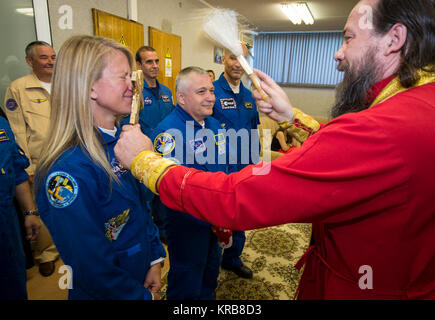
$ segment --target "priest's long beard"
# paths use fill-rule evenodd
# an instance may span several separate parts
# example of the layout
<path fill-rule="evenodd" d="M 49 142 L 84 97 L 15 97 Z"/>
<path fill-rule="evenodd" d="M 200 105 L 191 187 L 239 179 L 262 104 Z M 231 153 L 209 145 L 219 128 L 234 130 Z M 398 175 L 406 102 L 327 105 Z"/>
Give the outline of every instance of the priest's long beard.
<path fill-rule="evenodd" d="M 335 118 L 344 114 L 349 113 L 358 112 L 367 109 L 371 103 L 367 98 L 367 91 L 376 83 L 377 75 L 377 71 L 375 54 L 375 50 L 371 49 L 367 54 L 360 62 L 361 68 L 357 70 L 350 68 L 348 64 L 340 65 L 336 68 L 340 71 L 344 71 L 344 77 L 342 82 L 337 85 L 336 92 L 336 101 L 331 110 L 331 117 Z"/>

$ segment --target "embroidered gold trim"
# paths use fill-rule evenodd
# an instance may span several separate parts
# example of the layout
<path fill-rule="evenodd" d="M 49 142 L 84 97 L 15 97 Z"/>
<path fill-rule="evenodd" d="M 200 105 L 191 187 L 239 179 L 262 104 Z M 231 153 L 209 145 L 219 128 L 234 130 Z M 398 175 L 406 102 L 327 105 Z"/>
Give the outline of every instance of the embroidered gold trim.
<path fill-rule="evenodd" d="M 164 174 L 166 174 L 168 168 L 178 165 L 175 162 L 162 157 L 154 152 L 146 150 L 142 152 L 136 156 L 131 165 L 131 171 L 134 177 L 141 181 L 143 184 L 155 194 L 158 195 L 157 187 L 157 183 L 161 177 L 162 178 Z"/>
<path fill-rule="evenodd" d="M 424 85 L 435 81 L 435 73 L 426 72 L 422 70 L 418 71 L 419 76 L 419 80 L 413 87 L 409 88 L 405 88 L 401 85 L 398 77 L 394 78 L 381 92 L 372 103 L 370 107 L 381 103 L 385 101 L 399 93 L 403 92 L 409 89 Z"/>
<path fill-rule="evenodd" d="M 305 141 L 309 137 L 313 134 L 320 129 L 320 125 L 315 119 L 296 108 L 294 108 L 294 119 L 292 123 L 287 120 L 278 122 L 281 130 L 287 130 L 290 135 L 297 139 L 301 143 Z"/>

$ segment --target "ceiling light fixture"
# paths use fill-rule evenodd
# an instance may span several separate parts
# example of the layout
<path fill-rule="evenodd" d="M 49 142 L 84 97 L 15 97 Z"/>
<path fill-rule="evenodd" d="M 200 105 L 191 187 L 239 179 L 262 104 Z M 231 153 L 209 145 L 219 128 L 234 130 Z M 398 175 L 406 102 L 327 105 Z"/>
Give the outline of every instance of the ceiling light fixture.
<path fill-rule="evenodd" d="M 314 23 L 314 19 L 308 7 L 306 2 L 298 2 L 296 3 L 285 3 L 281 4 L 281 9 L 287 16 L 292 22 L 294 24 L 301 24 L 303 20 L 304 24 L 310 25 Z"/>
<path fill-rule="evenodd" d="M 18 13 L 29 16 L 34 16 L 34 12 L 33 8 L 17 8 L 16 11 Z"/>

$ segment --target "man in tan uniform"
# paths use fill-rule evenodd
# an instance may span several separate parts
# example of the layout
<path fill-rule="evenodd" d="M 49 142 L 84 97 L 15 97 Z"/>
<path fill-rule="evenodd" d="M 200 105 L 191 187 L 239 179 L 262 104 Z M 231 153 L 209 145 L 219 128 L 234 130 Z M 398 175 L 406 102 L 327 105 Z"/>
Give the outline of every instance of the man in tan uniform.
<path fill-rule="evenodd" d="M 33 72 L 12 82 L 6 91 L 4 109 L 6 113 L 17 142 L 24 151 L 30 162 L 30 166 L 26 170 L 29 176 L 29 181 L 33 184 L 34 177 L 36 166 L 39 160 L 40 151 L 50 125 L 50 104 L 49 100 L 51 88 L 51 79 L 56 58 L 56 54 L 52 47 L 47 43 L 40 41 L 35 41 L 26 46 L 26 61 L 33 71 Z M 59 256 L 47 228 L 43 225 L 35 244 L 35 259 L 39 264 L 39 271 L 44 276 L 50 276 L 54 271 L 54 262 Z"/>

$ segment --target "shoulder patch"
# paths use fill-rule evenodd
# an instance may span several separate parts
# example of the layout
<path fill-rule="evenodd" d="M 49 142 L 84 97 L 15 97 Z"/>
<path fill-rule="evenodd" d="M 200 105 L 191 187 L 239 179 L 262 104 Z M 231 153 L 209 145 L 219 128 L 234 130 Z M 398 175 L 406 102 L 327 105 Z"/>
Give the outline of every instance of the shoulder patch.
<path fill-rule="evenodd" d="M 214 135 L 215 144 L 218 145 L 225 143 L 225 135 L 221 133 Z"/>
<path fill-rule="evenodd" d="M 161 98 L 162 102 L 166 103 L 170 102 L 170 100 L 169 96 L 165 95 L 162 95 Z"/>
<path fill-rule="evenodd" d="M 250 109 L 254 108 L 253 107 L 253 106 L 252 102 L 245 102 L 244 104 L 245 108 Z"/>
<path fill-rule="evenodd" d="M 237 109 L 237 105 L 235 99 L 233 98 L 223 98 L 225 99 L 220 99 L 221 108 L 224 110 L 229 109 Z"/>
<path fill-rule="evenodd" d="M 206 146 L 203 139 L 202 138 L 200 139 L 190 140 L 189 143 L 191 147 L 195 154 L 205 152 L 206 150 Z"/>
<path fill-rule="evenodd" d="M 168 134 L 170 133 L 163 132 L 158 135 L 154 140 L 154 150 L 162 155 L 170 154 L 175 147 L 175 141 L 172 135 Z"/>
<path fill-rule="evenodd" d="M 128 209 L 123 211 L 120 215 L 111 219 L 104 224 L 106 238 L 111 242 L 118 239 L 119 236 L 121 232 L 130 218 L 129 213 L 130 213 L 130 209 Z"/>
<path fill-rule="evenodd" d="M 79 188 L 77 183 L 75 179 L 69 174 L 65 172 L 61 171 L 56 171 L 49 175 L 46 181 L 46 192 L 48 200 L 53 207 L 58 208 L 64 208 L 72 204 L 76 198 L 78 194 Z"/>
<path fill-rule="evenodd" d="M 8 141 L 9 139 L 9 138 L 5 130 L 6 129 L 0 129 L 0 142 L 4 141 Z"/>
<path fill-rule="evenodd" d="M 17 102 L 13 99 L 8 99 L 6 103 L 6 108 L 11 111 L 12 111 L 16 110 L 18 106 Z"/>

